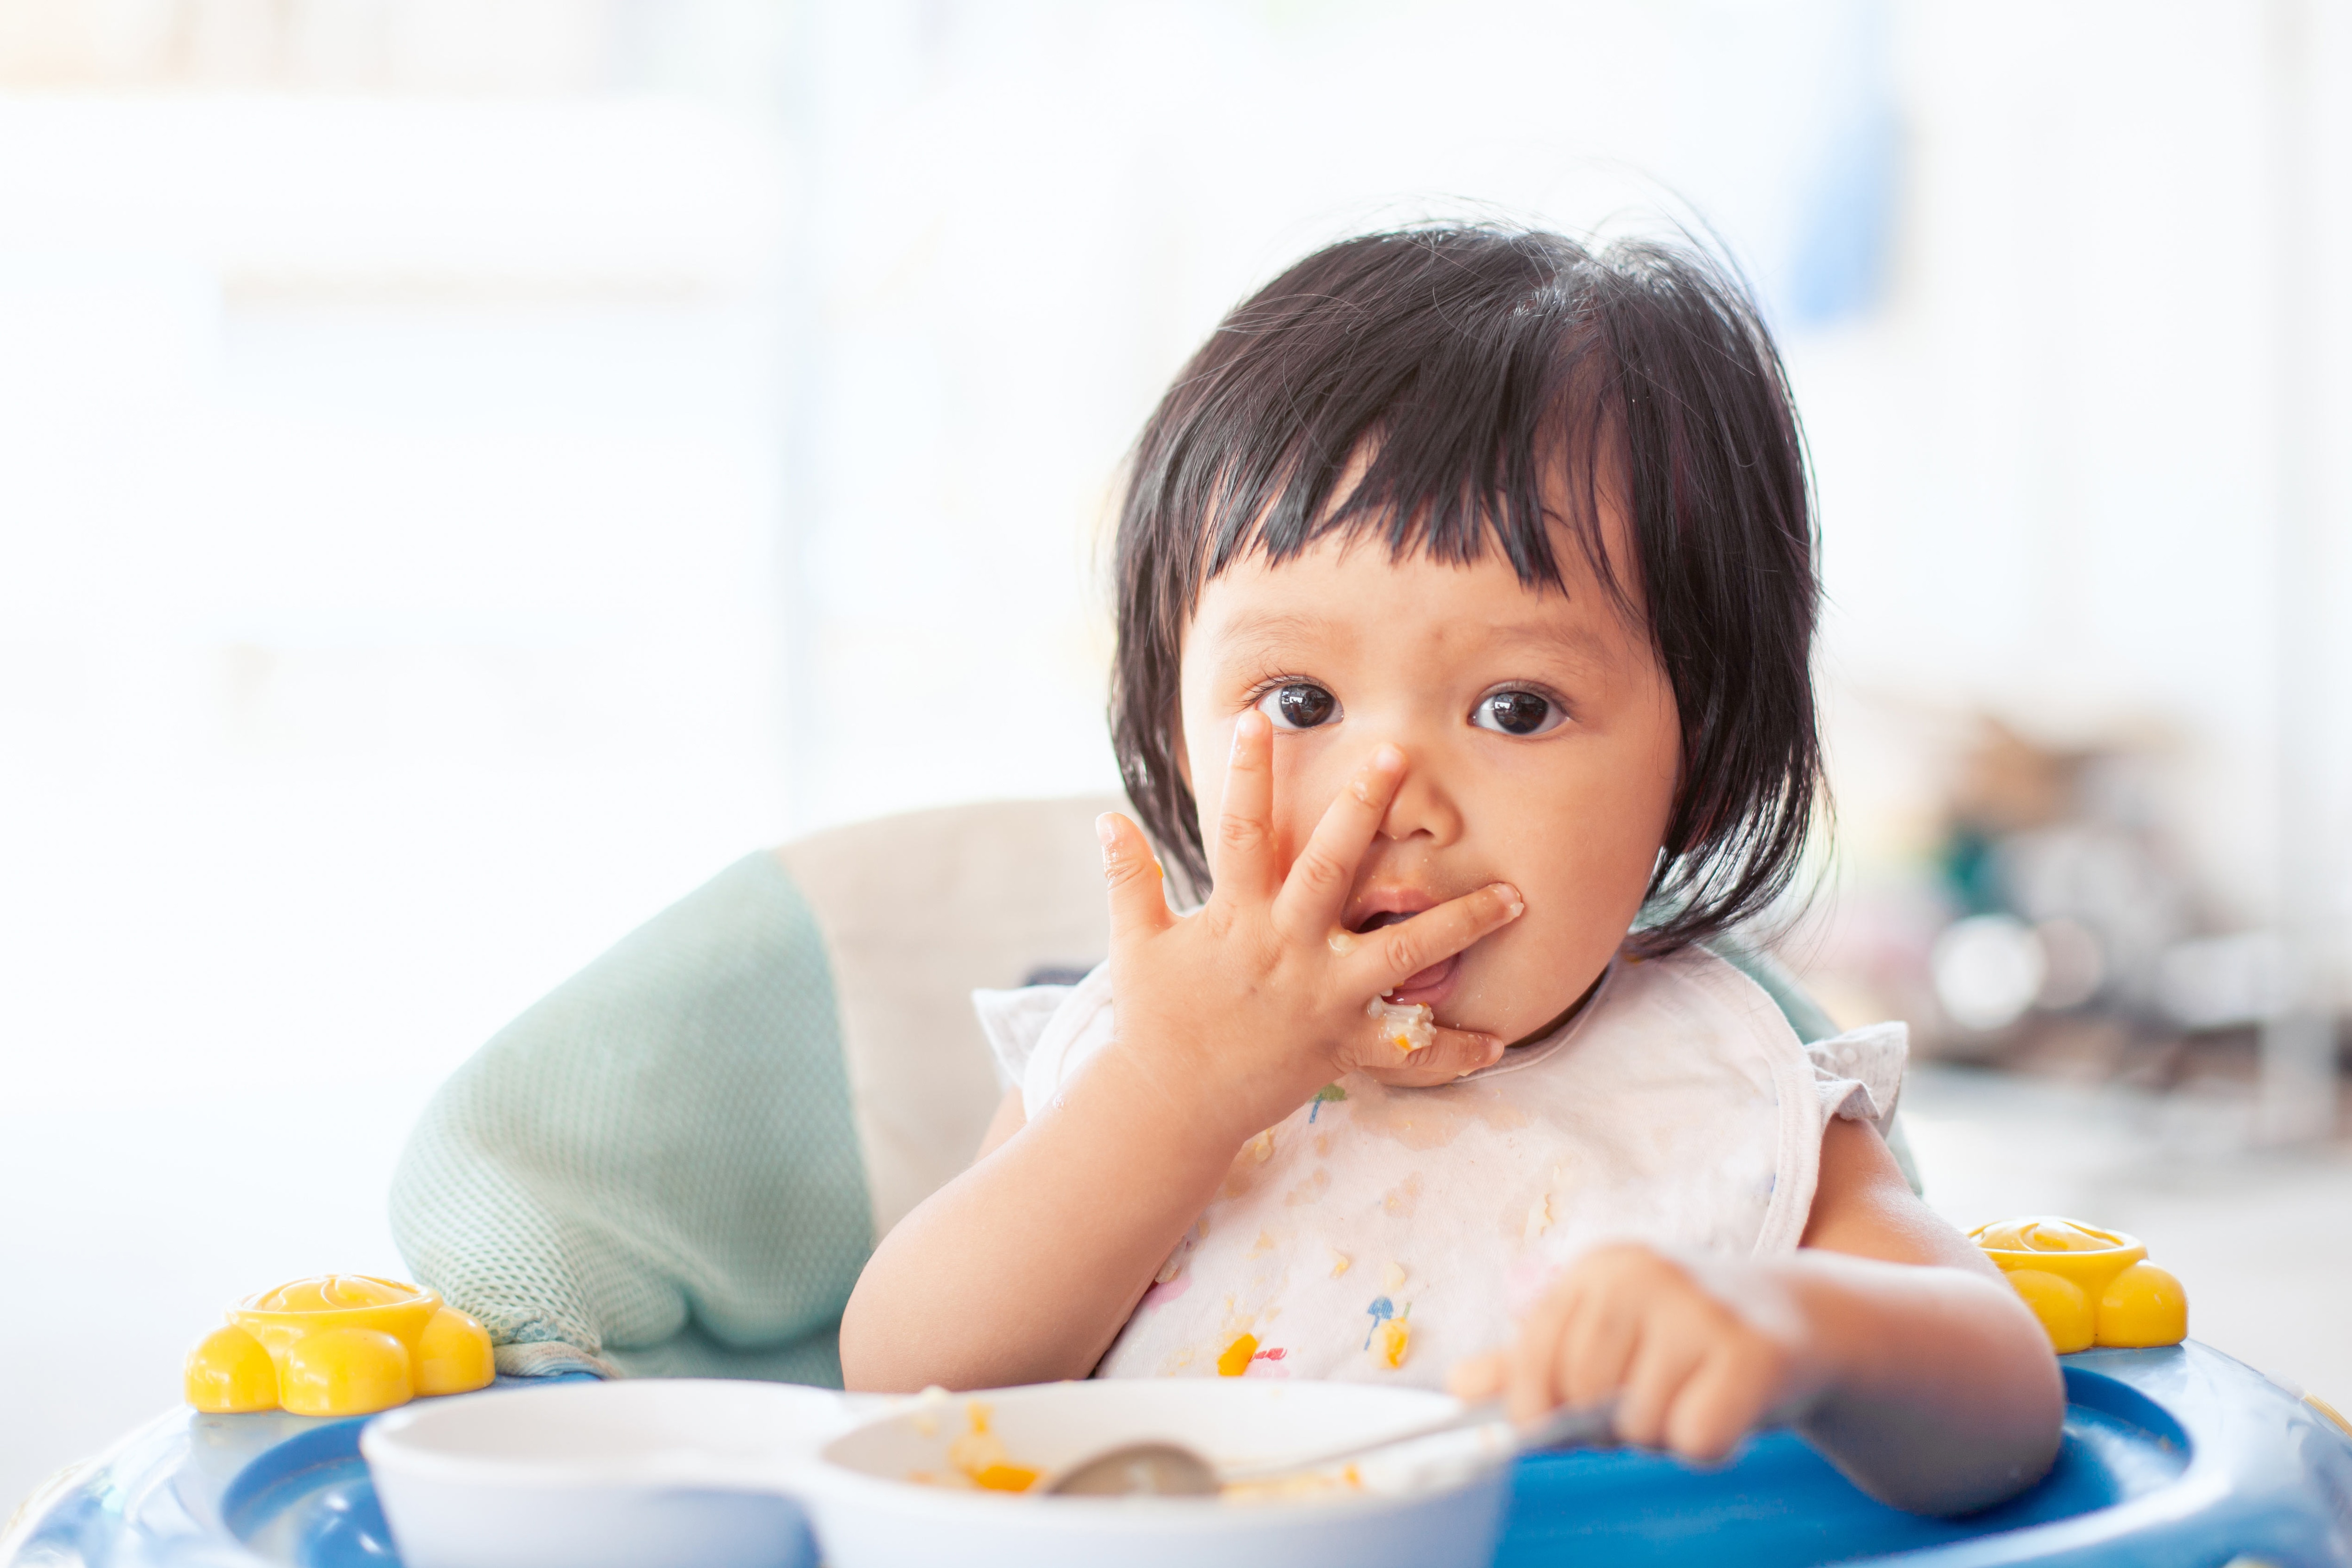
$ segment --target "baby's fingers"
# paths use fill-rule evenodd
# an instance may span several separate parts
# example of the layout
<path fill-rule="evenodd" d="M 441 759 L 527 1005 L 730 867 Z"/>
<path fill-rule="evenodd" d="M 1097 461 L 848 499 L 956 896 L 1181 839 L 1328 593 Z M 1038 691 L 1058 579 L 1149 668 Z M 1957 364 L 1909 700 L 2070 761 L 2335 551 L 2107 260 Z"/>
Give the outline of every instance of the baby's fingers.
<path fill-rule="evenodd" d="M 1515 887 L 1499 881 L 1377 931 L 1365 941 L 1357 959 L 1360 979 L 1377 994 L 1385 995 L 1415 974 L 1459 952 L 1523 913 L 1524 904 Z"/>
<path fill-rule="evenodd" d="M 1214 898 L 1255 902 L 1273 899 L 1279 888 L 1273 811 L 1273 770 L 1271 721 L 1254 710 L 1241 713 L 1234 721 L 1223 807 L 1212 852 Z"/>
<path fill-rule="evenodd" d="M 1475 1403 L 1500 1396 L 1507 1385 L 1510 1365 L 1508 1356 L 1503 1352 L 1490 1352 L 1464 1358 L 1450 1368 L 1447 1378 L 1447 1393 L 1466 1403 Z"/>
<path fill-rule="evenodd" d="M 1363 856 L 1378 830 L 1403 772 L 1407 759 L 1397 747 L 1386 744 L 1380 747 L 1328 806 L 1294 863 L 1274 904 L 1276 928 L 1296 940 L 1320 941 L 1337 926 Z"/>
<path fill-rule="evenodd" d="M 1654 1448 L 1673 1447 L 1694 1458 L 1702 1457 L 1675 1441 L 1677 1426 L 1688 1430 L 1691 1416 L 1685 1408 L 1696 1373 L 1707 1352 L 1701 1339 L 1669 1330 L 1649 1335 L 1639 1346 L 1619 1397 L 1616 1425 L 1620 1436 L 1634 1446 Z"/>
<path fill-rule="evenodd" d="M 1112 812 L 1098 816 L 1096 824 L 1103 852 L 1105 874 L 1109 891 L 1111 935 L 1114 945 L 1131 938 L 1150 935 L 1166 928 L 1175 918 L 1166 904 L 1161 869 L 1140 829 L 1122 814 Z"/>
<path fill-rule="evenodd" d="M 1433 1087 L 1444 1084 L 1499 1060 L 1507 1043 L 1497 1036 L 1439 1027 L 1434 1028 L 1433 1043 L 1417 1050 L 1408 1050 L 1395 1044 L 1392 1037 L 1384 1032 L 1358 1067 L 1369 1076 L 1391 1087 Z"/>
<path fill-rule="evenodd" d="M 1565 1344 L 1570 1326 L 1589 1304 L 1573 1271 L 1540 1300 L 1523 1325 L 1508 1353 L 1504 1392 L 1509 1418 L 1517 1425 L 1528 1426 L 1566 1401 L 1561 1374 Z"/>
<path fill-rule="evenodd" d="M 1727 1458 L 1742 1437 L 1762 1424 L 1777 1387 L 1776 1368 L 1766 1361 L 1717 1349 L 1694 1368 L 1672 1402 L 1663 1420 L 1664 1445 L 1689 1458 L 1710 1463 Z"/>

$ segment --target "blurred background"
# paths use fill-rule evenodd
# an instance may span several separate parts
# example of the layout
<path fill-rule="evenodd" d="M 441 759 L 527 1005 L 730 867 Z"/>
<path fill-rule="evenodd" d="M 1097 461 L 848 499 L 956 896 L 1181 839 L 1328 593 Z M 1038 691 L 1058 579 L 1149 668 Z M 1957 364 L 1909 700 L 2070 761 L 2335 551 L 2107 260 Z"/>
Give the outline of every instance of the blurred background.
<path fill-rule="evenodd" d="M 1503 216 L 1604 235 L 1703 224 L 1752 279 L 1786 351 L 1818 467 L 1830 607 L 1822 659 L 1840 831 L 1781 946 L 1845 1023 L 1907 1016 L 1920 1061 L 1905 1104 L 1935 1204 L 1963 1224 L 2043 1210 L 2137 1231 L 2190 1288 L 2193 1331 L 2289 1382 L 2352 1395 L 2336 1247 L 2352 1221 L 2336 1068 L 2352 983 L 2352 10 L 2331 0 L 1933 4 L 1861 0 L 0 0 L 0 1506 L 174 1399 L 178 1357 L 233 1295 L 326 1268 L 398 1273 L 382 1200 L 400 1137 L 435 1083 L 505 1020 L 649 913 L 748 849 L 841 820 L 951 801 L 1115 788 L 1101 715 L 1109 632 L 1097 563 L 1121 454 L 1170 375 L 1226 307 L 1295 256 L 1341 234 L 1428 216 Z"/>

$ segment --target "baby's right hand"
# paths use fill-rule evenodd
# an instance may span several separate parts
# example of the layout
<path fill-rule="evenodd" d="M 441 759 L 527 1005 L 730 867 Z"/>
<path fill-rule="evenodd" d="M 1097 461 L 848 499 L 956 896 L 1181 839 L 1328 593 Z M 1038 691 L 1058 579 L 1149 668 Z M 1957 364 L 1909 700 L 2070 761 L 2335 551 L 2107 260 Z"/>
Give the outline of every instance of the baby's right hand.
<path fill-rule="evenodd" d="M 1384 744 L 1328 807 L 1286 876 L 1280 869 L 1273 815 L 1271 723 L 1250 710 L 1237 719 L 1221 822 L 1213 848 L 1214 891 L 1198 914 L 1180 920 L 1166 906 L 1160 869 L 1139 828 L 1116 812 L 1098 818 L 1112 905 L 1110 965 L 1119 1048 L 1160 1084 L 1171 1104 L 1207 1114 L 1235 1142 L 1279 1121 L 1322 1086 L 1353 1069 L 1373 1070 L 1386 1083 L 1441 1084 L 1497 1059 L 1506 1042 L 1489 1035 L 1437 1027 L 1433 1043 L 1408 1055 L 1367 1015 L 1368 1003 L 1517 918 L 1524 905 L 1512 887 L 1497 882 L 1368 934 L 1346 933 L 1339 921 L 1360 864 L 1404 773 L 1403 753 Z"/>

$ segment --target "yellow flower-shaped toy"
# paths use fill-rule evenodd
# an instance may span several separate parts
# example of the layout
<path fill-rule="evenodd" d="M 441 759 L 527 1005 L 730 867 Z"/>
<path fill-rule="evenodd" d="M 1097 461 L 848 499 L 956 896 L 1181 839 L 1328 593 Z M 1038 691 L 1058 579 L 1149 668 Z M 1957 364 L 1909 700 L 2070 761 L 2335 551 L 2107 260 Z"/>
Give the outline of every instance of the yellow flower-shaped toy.
<path fill-rule="evenodd" d="M 2140 1348 L 2176 1344 L 2187 1336 L 2187 1302 L 2180 1282 L 2170 1273 L 2146 1261 L 2147 1248 L 2134 1237 L 2058 1217 L 2036 1217 L 1990 1223 L 1970 1233 L 1970 1237 L 2000 1268 L 2040 1319 L 2056 1352 L 2064 1354 L 2094 1346 Z"/>
<path fill-rule="evenodd" d="M 413 1285 L 365 1276 L 327 1275 L 298 1280 L 248 1297 L 227 1310 L 227 1325 L 208 1335 L 187 1357 L 184 1370 L 186 1400 L 202 1412 L 230 1413 L 279 1408 L 305 1415 L 348 1415 L 372 1413 L 405 1403 L 415 1395 L 467 1392 L 488 1385 L 495 1377 L 491 1342 L 481 1322 L 444 1304 L 436 1292 Z"/>

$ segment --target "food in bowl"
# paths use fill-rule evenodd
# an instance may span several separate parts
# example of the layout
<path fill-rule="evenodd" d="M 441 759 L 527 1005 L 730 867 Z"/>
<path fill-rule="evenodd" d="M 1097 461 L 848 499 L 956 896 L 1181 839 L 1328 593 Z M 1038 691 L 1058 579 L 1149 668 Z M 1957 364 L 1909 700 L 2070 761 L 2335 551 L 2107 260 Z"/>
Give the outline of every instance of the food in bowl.
<path fill-rule="evenodd" d="M 1209 1498 L 1011 1495 L 981 1488 L 957 1467 L 950 1449 L 974 1435 L 970 1399 L 983 1406 L 985 1430 L 1010 1463 L 1047 1475 L 1124 1444 L 1179 1442 L 1224 1468 L 1264 1467 L 1424 1428 L 1461 1410 L 1457 1401 L 1433 1392 L 1370 1384 L 1194 1377 L 1066 1383 L 908 1401 L 827 1441 L 796 1487 L 832 1568 L 887 1568 L 910 1562 L 954 1562 L 961 1568 L 1060 1568 L 1112 1562 L 1149 1568 L 1213 1562 L 1244 1568 L 1470 1568 L 1490 1561 L 1508 1492 L 1508 1449 L 1491 1430 L 1454 1433 Z M 967 1445 L 965 1459 L 984 1458 L 981 1445 Z"/>
<path fill-rule="evenodd" d="M 1003 1442 L 991 1429 L 991 1407 L 985 1401 L 971 1399 L 964 1403 L 967 1430 L 947 1445 L 948 1468 L 941 1472 L 913 1471 L 908 1479 L 919 1484 L 1012 1493 L 1029 1491 L 1042 1473 L 1038 1468 L 1013 1463 Z M 925 1390 L 925 1397 L 943 1391 Z"/>

